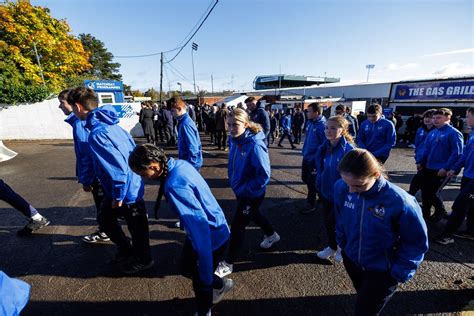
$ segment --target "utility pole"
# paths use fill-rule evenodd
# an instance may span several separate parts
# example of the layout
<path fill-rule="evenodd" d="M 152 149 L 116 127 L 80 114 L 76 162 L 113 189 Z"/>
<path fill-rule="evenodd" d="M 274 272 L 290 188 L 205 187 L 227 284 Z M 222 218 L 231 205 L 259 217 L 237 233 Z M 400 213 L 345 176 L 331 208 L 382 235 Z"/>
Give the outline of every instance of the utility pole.
<path fill-rule="evenodd" d="M 37 43 L 33 42 L 34 51 L 36 56 L 37 62 L 40 70 L 40 74 L 42 79 L 43 86 L 46 86 L 43 74 L 42 68 L 39 57 L 36 46 L 36 44 Z"/>
<path fill-rule="evenodd" d="M 211 89 L 212 95 L 214 93 L 213 82 L 213 76 L 211 73 Z"/>
<path fill-rule="evenodd" d="M 198 49 L 198 44 L 197 44 L 193 42 L 192 45 L 192 63 L 193 73 L 194 89 L 194 93 L 196 96 L 196 87 L 195 74 L 194 65 L 193 52 Z"/>
<path fill-rule="evenodd" d="M 159 98 L 160 104 L 162 101 L 162 96 L 163 88 L 162 90 L 163 76 L 163 52 L 161 52 L 160 67 L 160 93 Z"/>

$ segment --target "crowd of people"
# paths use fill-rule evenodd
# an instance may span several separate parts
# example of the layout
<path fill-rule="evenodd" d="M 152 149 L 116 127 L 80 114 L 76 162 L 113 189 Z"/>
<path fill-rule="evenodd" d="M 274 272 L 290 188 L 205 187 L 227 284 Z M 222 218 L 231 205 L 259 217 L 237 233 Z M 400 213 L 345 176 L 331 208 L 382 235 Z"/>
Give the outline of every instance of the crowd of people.
<path fill-rule="evenodd" d="M 263 230 L 260 248 L 269 249 L 281 239 L 271 221 L 260 210 L 272 172 L 268 147 L 279 137 L 278 147 L 286 137 L 294 148 L 303 141 L 301 179 L 307 186 L 307 207 L 301 213 L 322 212 L 327 235 L 327 247 L 316 252 L 317 258 L 342 262 L 357 292 L 354 315 L 378 315 L 400 284 L 412 278 L 428 249 L 427 222 L 439 222 L 447 213 L 439 192 L 446 183 L 464 168 L 460 191 L 454 203 L 443 233 L 433 239 L 440 244 L 454 243 L 453 236 L 474 240 L 474 161 L 473 157 L 474 137 L 470 137 L 465 146 L 463 136 L 451 123 L 452 112 L 445 108 L 428 110 L 423 115 L 414 134 L 407 119 L 407 138 L 415 147 L 415 162 L 418 170 L 407 192 L 390 182 L 383 167 L 396 143 L 398 122 L 384 117 L 380 104 L 371 105 L 355 118 L 344 104 L 337 105 L 334 117 L 325 117 L 320 103 L 312 103 L 305 109 L 278 111 L 268 110 L 252 96 L 231 110 L 225 105 L 196 107 L 188 105 L 177 95 L 159 106 L 145 101 L 139 116 L 147 143 L 137 146 L 131 135 L 119 126 L 117 113 L 111 105 L 99 107 L 97 95 L 89 88 L 79 87 L 59 94 L 60 107 L 72 128 L 76 158 L 76 175 L 84 191 L 92 193 L 97 212 L 98 231 L 82 238 L 89 243 L 112 241 L 117 247 L 117 255 L 110 261 L 126 274 L 134 274 L 150 269 L 154 264 L 150 249 L 147 212 L 144 200 L 144 178 L 160 183 L 154 210 L 157 217 L 163 195 L 170 209 L 176 213 L 186 234 L 181 261 L 181 273 L 192 280 L 198 315 L 210 315 L 212 306 L 218 303 L 234 286 L 233 280 L 227 277 L 232 273 L 244 241 L 246 228 L 252 221 Z M 208 133 L 219 149 L 228 150 L 228 180 L 236 199 L 235 211 L 230 227 L 217 200 L 200 172 L 204 163 L 200 133 Z M 18 234 L 25 236 L 51 223 L 5 183 L 0 180 L 0 198 L 22 212 L 30 221 Z M 168 147 L 177 144 L 178 159 L 171 158 L 158 144 L 158 139 Z M 474 129 L 474 108 L 468 108 L 465 122 Z M 118 219 L 125 219 L 131 236 L 131 243 L 121 228 Z M 422 197 L 421 207 L 414 196 L 420 189 Z M 458 231 L 467 216 L 467 231 Z"/>

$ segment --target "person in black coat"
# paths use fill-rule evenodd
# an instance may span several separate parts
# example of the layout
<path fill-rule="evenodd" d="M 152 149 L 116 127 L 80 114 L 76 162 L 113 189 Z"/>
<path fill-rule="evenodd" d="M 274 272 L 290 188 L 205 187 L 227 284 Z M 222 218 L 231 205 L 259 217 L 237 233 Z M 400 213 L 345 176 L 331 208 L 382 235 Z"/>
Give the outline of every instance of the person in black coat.
<path fill-rule="evenodd" d="M 270 132 L 270 121 L 269 116 L 263 105 L 259 101 L 258 103 L 254 97 L 248 97 L 245 101 L 247 108 L 250 112 L 250 117 L 253 122 L 260 124 L 262 128 L 265 135 L 265 143 L 268 147 L 268 136 Z"/>
<path fill-rule="evenodd" d="M 140 112 L 140 116 L 139 121 L 141 124 L 146 138 L 148 143 L 154 144 L 155 142 L 155 135 L 154 124 L 153 120 L 154 114 L 152 107 L 153 105 L 151 101 L 146 101 L 145 103 L 144 101 L 144 106 Z"/>
<path fill-rule="evenodd" d="M 292 122 L 292 127 L 293 131 L 294 141 L 297 145 L 301 143 L 302 133 L 305 123 L 305 116 L 300 107 L 296 107 L 295 112 L 293 115 Z"/>

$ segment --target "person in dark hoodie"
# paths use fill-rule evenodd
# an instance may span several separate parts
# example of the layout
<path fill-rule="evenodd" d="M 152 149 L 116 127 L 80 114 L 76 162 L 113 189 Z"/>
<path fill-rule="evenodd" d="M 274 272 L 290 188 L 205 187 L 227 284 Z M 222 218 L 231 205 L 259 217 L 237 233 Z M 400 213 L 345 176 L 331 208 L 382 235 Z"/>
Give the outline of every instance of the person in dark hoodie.
<path fill-rule="evenodd" d="M 186 238 L 183 248 L 181 262 L 181 269 L 184 276 L 192 279 L 197 305 L 197 316 L 210 315 L 210 310 L 213 304 L 217 304 L 234 285 L 231 279 L 218 277 L 214 272 L 220 260 L 222 260 L 227 247 L 230 233 L 224 214 L 206 182 L 193 166 L 186 161 L 167 157 L 162 149 L 149 144 L 136 146 L 129 158 L 129 165 L 131 169 L 145 179 L 160 181 L 160 186 L 157 203 L 159 203 L 164 194 L 171 210 L 178 214 L 186 234 Z"/>
<path fill-rule="evenodd" d="M 165 135 L 167 146 L 174 146 L 176 143 L 176 136 L 174 132 L 174 121 L 170 106 L 164 105 L 163 106 L 163 117 L 165 128 L 164 126 Z"/>
<path fill-rule="evenodd" d="M 96 94 L 91 88 L 79 87 L 72 90 L 68 95 L 68 102 L 72 107 L 75 115 L 82 120 L 86 120 L 86 128 L 90 130 L 88 140 L 91 150 L 97 175 L 103 187 L 104 196 L 98 217 L 99 226 L 118 247 L 117 254 L 111 263 L 120 264 L 123 272 L 127 274 L 134 274 L 152 267 L 154 262 L 151 256 L 149 241 L 148 219 L 143 198 L 144 192 L 144 184 L 140 177 L 132 171 L 128 165 L 128 157 L 135 147 L 135 143 L 130 134 L 120 127 L 118 115 L 113 106 L 107 105 L 98 108 L 98 99 Z M 122 230 L 118 222 L 118 217 L 123 217 L 127 223 L 132 239 L 132 244 Z"/>
<path fill-rule="evenodd" d="M 426 220 L 430 220 L 436 222 L 440 221 L 446 214 L 445 207 L 440 195 L 436 193 L 442 189 L 442 185 L 446 178 L 448 170 L 451 170 L 463 153 L 463 137 L 461 133 L 449 124 L 452 113 L 448 108 L 439 108 L 433 114 L 433 122 L 435 129 L 429 133 L 425 141 L 425 148 L 420 158 L 417 163 L 417 170 L 422 172 L 422 185 L 421 190 L 423 215 Z M 435 210 L 432 216 L 431 211 L 432 205 Z"/>
<path fill-rule="evenodd" d="M 433 113 L 437 110 L 431 109 L 424 112 L 423 117 L 423 125 L 417 130 L 414 144 L 415 148 L 415 160 L 416 164 L 420 164 L 422 155 L 425 148 L 425 141 L 428 134 L 432 131 L 434 127 L 433 122 Z M 422 186 L 423 176 L 423 169 L 416 173 L 410 183 L 408 194 L 414 195 L 420 190 Z"/>
<path fill-rule="evenodd" d="M 252 121 L 261 125 L 263 132 L 265 136 L 264 143 L 268 148 L 268 136 L 270 132 L 270 121 L 269 116 L 263 105 L 259 101 L 258 103 L 254 97 L 248 97 L 245 101 L 248 111 L 250 111 L 250 118 Z"/>
<path fill-rule="evenodd" d="M 292 127 L 293 131 L 294 141 L 297 145 L 301 143 L 303 128 L 304 128 L 306 119 L 305 120 L 305 115 L 301 110 L 301 109 L 298 105 L 295 109 L 295 113 L 293 114 L 292 121 Z"/>
<path fill-rule="evenodd" d="M 216 270 L 216 275 L 223 277 L 233 272 L 233 265 L 243 245 L 246 227 L 252 220 L 265 231 L 263 240 L 260 244 L 260 248 L 267 249 L 280 240 L 280 237 L 269 222 L 259 210 L 264 198 L 267 184 L 269 183 L 271 172 L 268 150 L 264 142 L 265 136 L 260 126 L 250 121 L 247 113 L 241 109 L 235 109 L 229 114 L 228 121 L 230 136 L 230 149 L 228 165 L 228 175 L 231 186 L 237 199 L 237 209 L 231 225 L 231 235 L 228 255 L 226 260 L 220 262 Z"/>
<path fill-rule="evenodd" d="M 342 262 L 341 250 L 337 245 L 336 238 L 334 206 L 334 184 L 341 177 L 337 169 L 339 162 L 346 153 L 354 148 L 354 142 L 349 131 L 349 123 L 347 119 L 342 116 L 334 116 L 328 119 L 325 130 L 326 141 L 319 147 L 316 156 L 316 187 L 321 197 L 322 208 L 328 241 L 328 246 L 324 249 L 316 253 L 318 258 L 326 260 L 334 256 L 335 262 Z"/>
<path fill-rule="evenodd" d="M 67 117 L 65 121 L 72 126 L 73 134 L 74 147 L 76 159 L 76 176 L 79 183 L 83 185 L 83 191 L 92 193 L 96 209 L 98 215 L 103 197 L 103 188 L 95 174 L 92 153 L 88 142 L 89 132 L 85 127 L 86 121 L 80 120 L 73 112 L 72 106 L 67 101 L 67 96 L 70 91 L 69 89 L 61 91 L 58 97 L 60 103 L 59 107 Z M 82 241 L 93 244 L 99 242 L 107 242 L 111 240 L 100 227 L 94 233 L 84 236 Z"/>
<path fill-rule="evenodd" d="M 413 277 L 424 256 L 428 249 L 427 227 L 422 217 L 421 210 L 415 198 L 400 188 L 385 179 L 382 165 L 377 160 L 370 152 L 364 149 L 354 149 L 345 154 L 337 167 L 342 179 L 337 181 L 334 188 L 336 223 L 336 240 L 342 251 L 343 263 L 357 293 L 354 315 L 360 316 L 379 315 L 387 302 L 391 299 L 397 288 L 399 283 L 404 283 Z"/>
<path fill-rule="evenodd" d="M 202 151 L 202 147 L 198 130 L 194 122 L 187 112 L 186 104 L 179 96 L 175 96 L 170 99 L 167 102 L 170 108 L 174 118 L 176 118 L 178 122 L 178 158 L 188 161 L 198 172 L 203 164 Z"/>
<path fill-rule="evenodd" d="M 394 124 L 386 119 L 382 118 L 382 107 L 378 104 L 369 106 L 367 110 L 367 120 L 361 124 L 357 138 L 357 145 L 361 148 L 369 150 L 382 164 L 385 163 L 389 156 L 391 149 L 396 143 L 396 133 Z"/>
<path fill-rule="evenodd" d="M 278 143 L 278 147 L 283 147 L 283 145 L 281 144 L 285 137 L 287 137 L 292 149 L 296 148 L 293 143 L 291 132 L 292 122 L 291 110 L 290 109 L 286 109 L 285 115 L 281 120 L 280 124 L 282 128 L 283 132 Z"/>
<path fill-rule="evenodd" d="M 301 174 L 302 180 L 307 186 L 308 191 L 306 200 L 309 206 L 307 209 L 301 210 L 301 213 L 310 213 L 316 211 L 315 207 L 317 191 L 315 186 L 316 174 L 316 165 L 315 160 L 317 151 L 326 139 L 324 129 L 325 131 L 326 119 L 322 114 L 323 111 L 319 103 L 312 103 L 308 106 L 307 113 L 308 118 L 305 135 L 305 139 L 302 150 L 303 159 L 302 160 L 302 167 Z"/>

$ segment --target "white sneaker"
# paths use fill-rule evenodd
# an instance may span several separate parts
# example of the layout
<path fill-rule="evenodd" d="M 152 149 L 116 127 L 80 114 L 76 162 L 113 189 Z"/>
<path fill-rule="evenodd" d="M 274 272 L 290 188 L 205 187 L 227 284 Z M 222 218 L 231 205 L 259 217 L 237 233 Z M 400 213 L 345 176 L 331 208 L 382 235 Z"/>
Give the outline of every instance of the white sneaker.
<path fill-rule="evenodd" d="M 213 292 L 213 299 L 212 303 L 215 304 L 219 303 L 223 298 L 226 292 L 227 293 L 228 292 L 233 288 L 234 284 L 233 280 L 228 278 L 224 278 L 223 281 L 223 287 L 220 289 L 214 289 Z"/>
<path fill-rule="evenodd" d="M 228 263 L 225 261 L 220 261 L 214 273 L 216 275 L 221 278 L 223 278 L 233 272 L 233 264 Z"/>
<path fill-rule="evenodd" d="M 411 144 L 407 146 L 412 149 L 416 149 L 416 146 L 414 144 Z"/>
<path fill-rule="evenodd" d="M 329 258 L 334 256 L 335 255 L 337 251 L 335 250 L 334 250 L 328 246 L 329 247 L 327 247 L 321 251 L 319 251 L 316 253 L 317 257 L 324 260 L 328 260 Z"/>
<path fill-rule="evenodd" d="M 206 316 L 211 316 L 211 310 L 209 310 L 206 314 Z M 195 311 L 194 316 L 198 316 L 198 313 L 196 312 Z"/>
<path fill-rule="evenodd" d="M 336 262 L 341 263 L 343 262 L 343 258 L 342 256 L 341 249 L 338 245 L 336 253 L 334 258 Z"/>
<path fill-rule="evenodd" d="M 269 249 L 272 245 L 280 240 L 280 237 L 277 232 L 274 232 L 271 236 L 267 236 L 265 235 L 263 240 L 260 244 L 260 247 L 265 249 Z"/>

